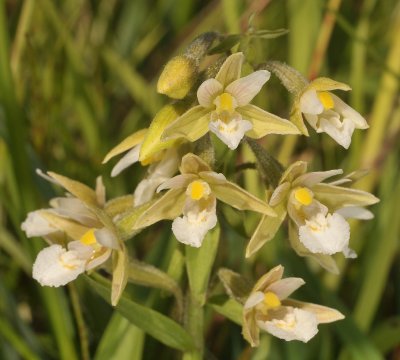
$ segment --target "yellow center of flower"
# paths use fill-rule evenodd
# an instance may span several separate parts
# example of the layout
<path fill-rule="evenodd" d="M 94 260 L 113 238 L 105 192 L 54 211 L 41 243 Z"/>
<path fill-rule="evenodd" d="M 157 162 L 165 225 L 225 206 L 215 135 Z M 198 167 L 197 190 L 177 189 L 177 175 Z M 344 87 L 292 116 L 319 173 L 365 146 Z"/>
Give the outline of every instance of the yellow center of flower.
<path fill-rule="evenodd" d="M 334 106 L 334 102 L 332 97 L 330 93 L 325 91 L 321 91 L 323 92 L 318 92 L 318 97 L 325 109 L 332 109 Z"/>
<path fill-rule="evenodd" d="M 207 184 L 204 182 L 196 180 L 197 181 L 193 181 L 189 186 L 189 193 L 190 197 L 194 200 L 199 200 L 204 197 L 204 196 L 207 192 Z"/>
<path fill-rule="evenodd" d="M 234 107 L 233 98 L 231 94 L 227 93 L 222 93 L 218 98 L 219 100 L 217 104 L 217 112 L 220 112 L 218 113 L 225 111 L 232 113 L 234 111 Z"/>
<path fill-rule="evenodd" d="M 94 234 L 95 230 L 93 228 L 89 230 L 80 238 L 80 242 L 84 244 L 85 245 L 92 245 L 96 243 L 96 239 Z"/>
<path fill-rule="evenodd" d="M 294 195 L 295 199 L 303 205 L 307 206 L 310 205 L 313 199 L 313 193 L 308 189 L 309 188 L 303 187 L 295 190 Z"/>
<path fill-rule="evenodd" d="M 267 291 L 264 295 L 264 303 L 267 309 L 272 309 L 281 306 L 281 303 L 277 295 L 274 293 L 270 291 Z"/>

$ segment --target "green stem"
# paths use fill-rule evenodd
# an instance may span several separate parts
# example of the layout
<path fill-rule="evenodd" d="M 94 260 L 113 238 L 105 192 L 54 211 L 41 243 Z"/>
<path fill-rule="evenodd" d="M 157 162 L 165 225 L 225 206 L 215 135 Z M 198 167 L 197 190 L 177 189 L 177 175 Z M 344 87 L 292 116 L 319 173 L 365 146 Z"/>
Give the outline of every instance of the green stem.
<path fill-rule="evenodd" d="M 185 325 L 186 329 L 193 338 L 196 346 L 196 350 L 189 352 L 185 353 L 182 360 L 199 360 L 203 359 L 204 343 L 204 309 L 198 299 L 194 294 L 190 293 L 187 297 L 187 303 Z"/>

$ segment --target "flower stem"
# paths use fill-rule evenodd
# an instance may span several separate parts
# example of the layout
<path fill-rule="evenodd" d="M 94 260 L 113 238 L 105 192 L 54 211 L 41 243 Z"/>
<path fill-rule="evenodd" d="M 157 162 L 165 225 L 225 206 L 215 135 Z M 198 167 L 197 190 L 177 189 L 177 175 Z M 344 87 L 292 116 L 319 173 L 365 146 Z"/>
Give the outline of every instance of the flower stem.
<path fill-rule="evenodd" d="M 204 339 L 203 331 L 204 321 L 204 310 L 198 299 L 191 292 L 187 297 L 187 303 L 185 324 L 186 329 L 193 338 L 196 346 L 196 350 L 189 352 L 185 353 L 182 360 L 199 360 L 203 359 Z"/>

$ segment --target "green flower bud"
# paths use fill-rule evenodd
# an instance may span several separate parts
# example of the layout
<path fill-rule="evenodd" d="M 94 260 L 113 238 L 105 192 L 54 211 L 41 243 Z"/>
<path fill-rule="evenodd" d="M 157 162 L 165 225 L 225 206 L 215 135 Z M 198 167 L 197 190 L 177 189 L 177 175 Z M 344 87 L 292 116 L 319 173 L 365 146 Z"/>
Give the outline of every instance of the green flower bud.
<path fill-rule="evenodd" d="M 167 63 L 162 73 L 161 74 L 157 84 L 157 92 L 166 95 L 171 98 L 176 99 L 183 99 L 188 94 L 195 82 L 198 71 L 198 67 L 195 60 L 191 59 L 184 55 L 180 55 L 173 58 Z"/>

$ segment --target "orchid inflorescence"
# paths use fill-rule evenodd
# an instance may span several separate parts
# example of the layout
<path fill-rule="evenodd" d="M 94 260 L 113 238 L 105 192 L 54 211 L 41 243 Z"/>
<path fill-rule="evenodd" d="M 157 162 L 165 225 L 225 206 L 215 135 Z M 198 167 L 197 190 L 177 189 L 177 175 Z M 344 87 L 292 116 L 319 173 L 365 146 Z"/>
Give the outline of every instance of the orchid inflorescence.
<path fill-rule="evenodd" d="M 296 161 L 285 169 L 256 141 L 270 134 L 310 136 L 306 123 L 318 133 L 324 132 L 347 150 L 354 130 L 369 128 L 364 118 L 331 91 L 351 89 L 348 85 L 326 78 L 318 78 L 310 82 L 288 65 L 274 61 L 254 66 L 247 62 L 244 53 L 220 53 L 217 58 L 208 56 L 209 48 L 220 38 L 211 32 L 196 38 L 186 52 L 169 61 L 159 79 L 157 90 L 173 100 L 159 111 L 148 128 L 139 130 L 124 140 L 105 156 L 104 163 L 116 156 L 125 153 L 111 171 L 113 178 L 134 163 L 149 166 L 146 177 L 137 184 L 133 194 L 106 201 L 105 187 L 99 176 L 94 190 L 79 182 L 51 172 L 39 175 L 66 189 L 67 195 L 50 200 L 50 208 L 30 212 L 22 227 L 28 237 L 42 236 L 49 246 L 40 251 L 33 266 L 33 277 L 43 286 L 62 286 L 74 280 L 82 273 L 101 267 L 112 274 L 111 304 L 116 305 L 129 278 L 128 269 L 130 262 L 125 242 L 146 228 L 162 220 L 172 220 L 172 232 L 179 242 L 194 248 L 201 248 L 208 233 L 219 225 L 219 201 L 239 211 L 248 210 L 260 214 L 261 218 L 249 241 L 244 257 L 251 257 L 273 238 L 287 218 L 289 243 L 299 256 L 312 258 L 329 271 L 337 274 L 338 268 L 332 255 L 342 253 L 347 259 L 358 256 L 350 246 L 350 227 L 347 218 L 366 220 L 374 216 L 364 207 L 379 202 L 373 194 L 350 187 L 360 177 L 358 171 L 339 178 L 343 170 L 310 172 L 306 161 Z M 283 278 L 283 267 L 279 265 L 260 278 L 255 284 L 237 290 L 231 278 L 242 276 L 224 268 L 218 274 L 227 292 L 242 308 L 243 335 L 253 347 L 258 345 L 260 329 L 282 339 L 306 342 L 316 335 L 318 324 L 336 321 L 344 317 L 339 311 L 319 305 L 297 301 L 287 298 L 305 282 L 300 278 Z M 214 146 L 222 143 L 232 152 L 245 142 L 253 150 L 266 192 L 265 198 L 259 198 L 227 178 L 216 165 Z M 294 96 L 289 119 L 284 119 L 250 103 L 270 78 L 272 72 Z M 256 70 L 246 75 L 242 71 L 243 64 Z M 107 264 L 113 257 L 113 267 Z"/>

